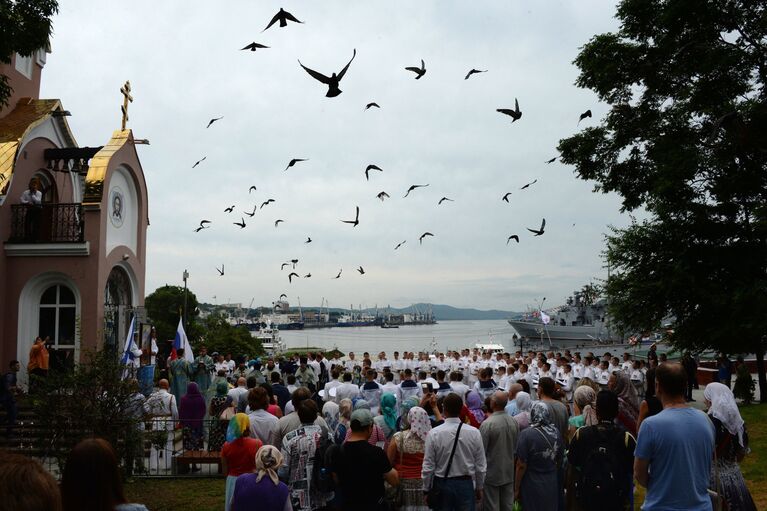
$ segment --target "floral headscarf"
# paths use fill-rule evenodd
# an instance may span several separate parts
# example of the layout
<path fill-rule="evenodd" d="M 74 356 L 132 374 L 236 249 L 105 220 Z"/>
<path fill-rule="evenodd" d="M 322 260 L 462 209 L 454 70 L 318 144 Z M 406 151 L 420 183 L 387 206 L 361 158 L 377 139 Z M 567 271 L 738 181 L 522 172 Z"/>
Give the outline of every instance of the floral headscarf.
<path fill-rule="evenodd" d="M 280 450 L 271 445 L 265 445 L 260 448 L 256 454 L 255 459 L 256 482 L 260 482 L 264 475 L 267 475 L 275 485 L 279 484 L 277 471 L 281 466 L 283 462 L 283 456 Z"/>
<path fill-rule="evenodd" d="M 558 435 L 558 431 L 552 423 L 550 411 L 548 405 L 541 401 L 536 401 L 532 406 L 530 413 L 530 427 L 537 427 L 543 430 L 553 438 L 556 440 Z"/>
<path fill-rule="evenodd" d="M 385 422 L 392 432 L 396 430 L 397 413 L 396 412 L 396 397 L 390 393 L 384 393 L 381 398 L 380 405 L 381 413 L 383 416 Z"/>
<path fill-rule="evenodd" d="M 340 409 L 339 405 L 332 401 L 328 401 L 323 405 L 322 412 L 324 418 L 327 424 L 330 431 L 335 431 L 340 421 Z"/>
<path fill-rule="evenodd" d="M 584 419 L 584 424 L 587 426 L 595 425 L 599 423 L 596 413 L 596 394 L 590 386 L 585 385 L 576 388 L 573 397 L 575 402 L 578 406 Z"/>
<path fill-rule="evenodd" d="M 408 435 L 412 438 L 412 436 L 418 437 L 421 441 L 425 442 L 428 435 L 432 428 L 428 414 L 425 409 L 424 409 L 419 406 L 415 406 L 410 409 L 408 413 L 408 422 L 410 426 Z"/>
<path fill-rule="evenodd" d="M 353 410 L 364 409 L 370 410 L 371 408 L 369 402 L 364 399 L 359 398 L 361 399 L 356 399 L 354 402 Z"/>
<path fill-rule="evenodd" d="M 241 413 L 237 413 L 229 422 L 226 435 L 226 442 L 232 442 L 242 437 L 244 432 L 249 429 L 250 423 L 248 415 Z"/>
<path fill-rule="evenodd" d="M 353 407 L 351 399 L 345 398 L 340 401 L 339 406 L 339 421 L 347 425 L 350 420 L 351 415 Z"/>
<path fill-rule="evenodd" d="M 471 414 L 473 415 L 477 422 L 481 424 L 485 418 L 485 414 L 481 407 L 482 407 L 482 399 L 478 392 L 472 390 L 466 394 L 466 404 Z"/>
<path fill-rule="evenodd" d="M 412 408 L 420 405 L 419 399 L 415 396 L 411 396 L 403 402 L 401 406 L 402 410 L 400 421 L 400 429 L 405 430 L 409 428 L 409 424 L 408 417 L 409 412 Z"/>

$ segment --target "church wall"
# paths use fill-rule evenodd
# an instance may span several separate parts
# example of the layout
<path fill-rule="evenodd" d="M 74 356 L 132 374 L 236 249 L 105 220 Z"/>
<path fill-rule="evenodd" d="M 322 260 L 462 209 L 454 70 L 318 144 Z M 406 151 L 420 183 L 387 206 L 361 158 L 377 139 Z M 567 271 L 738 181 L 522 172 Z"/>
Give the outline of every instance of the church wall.
<path fill-rule="evenodd" d="M 31 79 L 27 77 L 16 69 L 16 63 L 17 55 L 13 54 L 11 63 L 6 65 L 0 65 L 0 72 L 8 77 L 9 83 L 13 89 L 12 93 L 8 101 L 8 106 L 0 110 L 0 117 L 2 117 L 12 110 L 20 98 L 29 97 L 38 100 L 40 88 L 42 71 L 42 67 L 40 59 L 38 55 L 32 55 L 32 72 Z"/>

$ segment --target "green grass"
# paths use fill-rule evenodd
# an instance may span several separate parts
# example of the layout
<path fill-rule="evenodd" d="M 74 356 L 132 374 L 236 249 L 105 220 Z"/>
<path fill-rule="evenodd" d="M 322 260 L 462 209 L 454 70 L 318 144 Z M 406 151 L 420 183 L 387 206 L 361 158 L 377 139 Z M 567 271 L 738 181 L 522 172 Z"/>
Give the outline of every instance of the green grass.
<path fill-rule="evenodd" d="M 751 452 L 741 463 L 741 469 L 746 480 L 757 509 L 767 509 L 767 405 L 750 405 L 741 407 L 741 414 L 746 424 L 749 436 Z"/>

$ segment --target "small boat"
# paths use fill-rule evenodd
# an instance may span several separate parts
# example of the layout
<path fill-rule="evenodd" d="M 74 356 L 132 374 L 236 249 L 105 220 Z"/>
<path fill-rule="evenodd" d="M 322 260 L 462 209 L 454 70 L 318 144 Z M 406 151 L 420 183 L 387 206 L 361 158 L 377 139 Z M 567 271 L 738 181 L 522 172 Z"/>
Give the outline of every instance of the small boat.
<path fill-rule="evenodd" d="M 399 328 L 399 325 L 392 325 L 388 323 L 383 323 L 382 325 L 381 323 L 381 328 L 386 329 L 394 329 Z"/>

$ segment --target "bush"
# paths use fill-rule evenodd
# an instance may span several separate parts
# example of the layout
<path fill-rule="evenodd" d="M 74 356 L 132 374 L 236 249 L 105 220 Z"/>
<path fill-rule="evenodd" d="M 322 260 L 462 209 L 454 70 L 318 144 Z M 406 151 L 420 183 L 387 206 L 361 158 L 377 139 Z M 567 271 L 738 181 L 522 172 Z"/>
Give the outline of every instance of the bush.
<path fill-rule="evenodd" d="M 745 404 L 749 404 L 755 399 L 755 383 L 748 369 L 747 365 L 744 363 L 737 368 L 736 375 L 737 375 L 733 391 L 734 397 L 741 399 Z"/>

